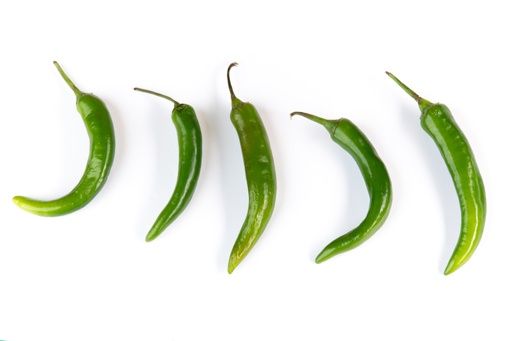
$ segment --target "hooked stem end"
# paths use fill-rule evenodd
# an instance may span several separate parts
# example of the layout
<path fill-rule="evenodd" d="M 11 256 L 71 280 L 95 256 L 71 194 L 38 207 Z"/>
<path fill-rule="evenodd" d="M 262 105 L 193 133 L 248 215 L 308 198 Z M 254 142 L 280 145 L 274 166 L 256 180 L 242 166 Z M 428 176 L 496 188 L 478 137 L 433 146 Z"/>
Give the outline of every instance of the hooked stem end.
<path fill-rule="evenodd" d="M 230 64 L 227 71 L 227 76 L 228 86 L 231 98 L 233 108 L 241 103 L 242 103 L 241 100 L 236 97 L 233 90 L 230 78 L 230 72 L 231 68 L 236 66 L 239 64 L 235 62 L 234 62 Z"/>

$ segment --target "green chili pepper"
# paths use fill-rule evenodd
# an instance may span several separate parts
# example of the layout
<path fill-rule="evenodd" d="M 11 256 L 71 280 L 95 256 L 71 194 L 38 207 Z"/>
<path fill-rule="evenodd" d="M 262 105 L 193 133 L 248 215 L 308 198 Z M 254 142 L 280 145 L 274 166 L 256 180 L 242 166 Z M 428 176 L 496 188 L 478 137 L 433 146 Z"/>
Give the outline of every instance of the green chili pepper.
<path fill-rule="evenodd" d="M 272 215 L 275 203 L 276 193 L 276 178 L 273 158 L 269 141 L 264 125 L 256 109 L 252 104 L 239 100 L 234 94 L 230 79 L 230 69 L 238 63 L 231 63 L 228 68 L 227 77 L 232 104 L 232 109 L 230 117 L 239 137 L 244 163 L 249 196 L 248 213 L 232 250 L 228 265 L 228 272 L 232 273 L 250 251 L 264 231 Z"/>
<path fill-rule="evenodd" d="M 392 200 L 392 188 L 389 175 L 385 166 L 370 142 L 360 129 L 349 120 L 344 118 L 333 120 L 329 120 L 306 113 L 300 112 L 293 112 L 291 116 L 297 115 L 302 116 L 322 125 L 330 134 L 332 139 L 352 156 L 355 160 L 363 175 L 370 198 L 370 204 L 368 212 L 365 218 L 356 228 L 334 240 L 321 251 L 316 258 L 316 263 L 320 263 L 338 254 L 355 248 L 363 243 L 367 240 L 383 225 L 390 211 Z"/>
<path fill-rule="evenodd" d="M 171 198 L 156 220 L 146 237 L 146 241 L 151 241 L 160 235 L 185 209 L 188 205 L 192 197 L 196 187 L 200 172 L 202 157 L 202 136 L 200 126 L 194 110 L 192 106 L 186 104 L 182 104 L 169 97 L 156 92 L 138 88 L 133 89 L 135 90 L 151 94 L 167 99 L 174 103 L 174 108 L 172 112 L 172 120 L 176 128 L 178 137 L 179 153 L 179 167 L 176 185 Z"/>
<path fill-rule="evenodd" d="M 471 148 L 465 136 L 455 121 L 450 111 L 446 105 L 438 103 L 434 104 L 420 97 L 392 74 L 386 72 L 403 90 L 417 101 L 421 112 L 420 120 L 422 128 L 431 136 L 437 145 L 452 176 L 460 204 L 461 214 L 461 229 L 459 238 L 453 253 L 444 272 L 445 276 L 455 271 L 467 262 L 476 249 L 482 237 L 486 213 L 486 199 L 483 181 Z"/>
<path fill-rule="evenodd" d="M 62 70 L 58 63 L 54 61 L 54 64 L 65 81 L 70 87 L 76 95 L 76 103 L 77 109 L 83 120 L 90 139 L 90 150 L 87 165 L 84 173 L 81 179 L 74 189 L 66 195 L 58 199 L 47 201 L 42 201 L 20 196 L 15 196 L 12 201 L 21 208 L 32 213 L 43 216 L 57 216 L 67 214 L 77 210 L 89 203 L 105 184 L 113 162 L 115 149 L 115 140 L 113 124 L 109 113 L 103 101 L 95 95 L 81 92 Z"/>

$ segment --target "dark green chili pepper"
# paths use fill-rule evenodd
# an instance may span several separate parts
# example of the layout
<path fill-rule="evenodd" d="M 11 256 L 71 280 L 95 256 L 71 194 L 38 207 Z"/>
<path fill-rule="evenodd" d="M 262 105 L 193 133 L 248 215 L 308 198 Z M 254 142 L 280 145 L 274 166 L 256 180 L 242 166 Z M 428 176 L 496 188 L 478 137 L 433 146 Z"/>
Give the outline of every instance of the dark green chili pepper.
<path fill-rule="evenodd" d="M 360 129 L 349 120 L 344 118 L 336 120 L 329 120 L 305 113 L 301 112 L 293 112 L 290 116 L 299 115 L 305 117 L 325 127 L 330 134 L 332 139 L 349 153 L 355 160 L 363 175 L 370 197 L 370 204 L 368 213 L 360 225 L 349 232 L 336 239 L 329 244 L 320 252 L 316 258 L 316 263 L 320 263 L 338 254 L 355 248 L 363 243 L 371 237 L 384 223 L 389 213 L 392 201 L 392 188 L 389 175 L 385 166 L 370 142 Z"/>
<path fill-rule="evenodd" d="M 422 128 L 433 138 L 441 153 L 452 177 L 460 203 L 461 213 L 461 231 L 457 244 L 444 272 L 445 276 L 455 271 L 467 262 L 476 249 L 482 237 L 486 213 L 486 199 L 483 181 L 472 151 L 465 136 L 455 121 L 450 111 L 446 105 L 438 103 L 432 103 L 420 97 L 392 74 L 386 72 L 403 90 L 417 101 L 421 112 L 420 120 Z"/>
<path fill-rule="evenodd" d="M 227 78 L 232 104 L 232 109 L 230 117 L 239 137 L 244 163 L 249 195 L 249 202 L 248 213 L 232 250 L 228 265 L 228 272 L 232 274 L 234 270 L 250 251 L 264 231 L 272 215 L 275 203 L 276 193 L 276 178 L 273 158 L 269 141 L 264 125 L 256 109 L 252 104 L 239 100 L 234 94 L 230 79 L 230 69 L 238 63 L 233 63 L 228 67 Z"/>
<path fill-rule="evenodd" d="M 202 157 L 202 136 L 200 126 L 193 108 L 189 105 L 180 103 L 169 97 L 156 92 L 138 88 L 135 88 L 135 90 L 155 95 L 167 99 L 174 103 L 174 108 L 172 112 L 172 120 L 176 128 L 178 137 L 179 153 L 179 167 L 176 185 L 171 198 L 156 220 L 146 237 L 146 241 L 151 241 L 161 234 L 185 209 L 188 205 L 194 193 L 200 172 Z"/>
<path fill-rule="evenodd" d="M 77 109 L 83 120 L 90 139 L 90 150 L 87 165 L 84 173 L 81 179 L 74 189 L 66 195 L 58 199 L 47 201 L 42 201 L 20 196 L 16 196 L 12 199 L 16 205 L 25 210 L 32 213 L 43 216 L 57 216 L 67 214 L 77 210 L 89 203 L 105 184 L 107 178 L 113 162 L 115 149 L 115 140 L 113 124 L 109 113 L 103 101 L 95 95 L 81 92 L 62 70 L 58 63 L 54 61 L 54 64 L 65 81 L 70 87 L 76 95 L 76 103 Z"/>

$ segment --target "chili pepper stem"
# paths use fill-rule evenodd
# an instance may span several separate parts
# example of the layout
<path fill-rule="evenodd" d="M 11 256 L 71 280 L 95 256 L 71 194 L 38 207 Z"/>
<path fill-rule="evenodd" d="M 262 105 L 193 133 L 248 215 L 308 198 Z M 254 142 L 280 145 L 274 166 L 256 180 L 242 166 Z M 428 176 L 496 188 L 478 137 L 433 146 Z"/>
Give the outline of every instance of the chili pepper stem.
<path fill-rule="evenodd" d="M 243 103 L 242 101 L 235 96 L 232 86 L 230 78 L 230 71 L 232 67 L 238 66 L 238 63 L 234 62 L 230 64 L 227 71 L 227 76 L 228 86 L 231 98 L 232 103 L 232 107 L 234 108 L 239 105 Z"/>
<path fill-rule="evenodd" d="M 414 99 L 416 100 L 422 112 L 428 107 L 432 105 L 432 103 L 428 101 L 421 97 L 407 86 L 403 83 L 395 76 L 391 73 L 386 71 L 386 74 L 392 79 L 408 94 Z"/>
<path fill-rule="evenodd" d="M 144 89 L 136 87 L 135 86 L 134 90 L 150 94 L 166 99 L 170 101 L 174 104 L 174 108 L 175 107 L 181 104 L 169 96 L 153 91 Z"/>
<path fill-rule="evenodd" d="M 339 120 L 328 120 L 308 113 L 302 112 L 300 112 L 296 111 L 298 112 L 293 112 L 290 114 L 290 118 L 293 118 L 293 116 L 298 115 L 306 118 L 314 122 L 318 123 L 322 125 L 332 134 L 333 134 L 336 128 L 338 121 Z"/>
<path fill-rule="evenodd" d="M 73 91 L 77 97 L 83 94 L 84 93 L 77 88 L 77 87 L 71 80 L 63 70 L 60 66 L 57 61 L 53 61 L 53 62 L 57 69 L 60 74 L 66 83 Z"/>

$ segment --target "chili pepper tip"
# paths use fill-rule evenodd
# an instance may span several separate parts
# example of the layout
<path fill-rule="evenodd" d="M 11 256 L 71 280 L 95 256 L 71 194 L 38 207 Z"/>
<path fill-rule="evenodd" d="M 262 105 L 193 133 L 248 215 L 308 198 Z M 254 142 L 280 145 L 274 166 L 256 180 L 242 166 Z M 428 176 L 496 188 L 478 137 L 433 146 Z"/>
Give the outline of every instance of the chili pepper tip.
<path fill-rule="evenodd" d="M 240 262 L 241 261 L 236 259 L 232 256 L 231 256 L 228 263 L 228 270 L 227 268 L 228 274 L 232 274 L 233 272 L 239 264 Z"/>
<path fill-rule="evenodd" d="M 458 262 L 452 257 L 448 263 L 444 271 L 444 275 L 448 275 L 454 272 L 462 266 L 467 260 L 468 259 L 464 259 L 461 263 L 461 261 Z"/>

